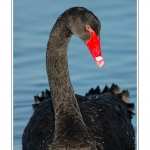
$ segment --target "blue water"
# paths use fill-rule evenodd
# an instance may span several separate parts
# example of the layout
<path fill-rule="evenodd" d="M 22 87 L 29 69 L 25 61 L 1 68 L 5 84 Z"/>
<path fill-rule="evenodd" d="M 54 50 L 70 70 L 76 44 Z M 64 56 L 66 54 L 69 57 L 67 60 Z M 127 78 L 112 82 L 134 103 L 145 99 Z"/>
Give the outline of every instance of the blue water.
<path fill-rule="evenodd" d="M 136 32 L 137 28 L 136 23 L 136 0 L 128 1 L 114 1 L 110 0 L 104 1 L 93 1 L 89 0 L 83 1 L 72 1 L 68 0 L 58 1 L 47 0 L 41 1 L 34 0 L 30 1 L 26 1 L 14 0 L 14 14 L 13 23 L 14 28 L 13 35 L 13 75 L 13 119 L 14 117 L 13 126 L 13 146 L 15 150 L 21 150 L 21 140 L 23 131 L 33 113 L 31 104 L 33 103 L 33 96 L 37 94 L 40 95 L 42 90 L 49 89 L 45 63 L 45 54 L 50 31 L 58 16 L 70 7 L 77 6 L 85 7 L 93 12 L 98 17 L 102 24 L 101 33 L 101 45 L 103 56 L 105 60 L 105 65 L 103 69 L 99 69 L 91 56 L 84 43 L 80 39 L 75 36 L 73 36 L 69 45 L 68 49 L 69 68 L 72 84 L 76 93 L 83 95 L 92 87 L 96 87 L 99 84 L 102 89 L 106 84 L 110 86 L 112 83 L 116 83 L 123 89 L 128 89 L 131 97 L 130 102 L 135 102 L 135 111 L 136 113 L 137 99 L 137 75 L 136 71 L 137 63 L 136 59 L 137 55 L 136 39 L 137 35 Z M 132 121 L 135 131 L 137 126 L 136 115 Z"/>

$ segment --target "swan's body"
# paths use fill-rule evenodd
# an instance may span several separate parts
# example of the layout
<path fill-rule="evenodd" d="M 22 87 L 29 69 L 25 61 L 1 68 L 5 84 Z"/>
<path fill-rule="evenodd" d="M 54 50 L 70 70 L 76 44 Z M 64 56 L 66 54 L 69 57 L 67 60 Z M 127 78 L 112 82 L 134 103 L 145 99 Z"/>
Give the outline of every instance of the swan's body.
<path fill-rule="evenodd" d="M 35 109 L 34 113 L 24 131 L 22 142 L 24 150 L 36 150 L 34 149 L 43 150 L 47 149 L 58 150 L 92 150 L 96 149 L 103 150 L 107 150 L 112 149 L 117 150 L 134 149 L 134 130 L 131 123 L 133 104 L 127 104 L 129 97 L 128 91 L 123 91 L 123 93 L 117 85 L 112 85 L 110 89 L 106 87 L 102 93 L 98 90 L 94 94 L 90 92 L 85 96 L 75 95 L 71 84 L 68 70 L 67 49 L 68 44 L 73 33 L 83 40 L 87 45 L 90 50 L 92 49 L 91 53 L 97 63 L 101 68 L 104 64 L 100 51 L 100 47 L 93 42 L 99 40 L 100 24 L 99 20 L 91 12 L 84 8 L 80 7 L 74 7 L 63 13 L 57 20 L 51 32 L 48 44 L 46 58 L 46 65 L 49 82 L 51 89 L 51 94 L 47 91 L 40 97 L 35 97 L 35 104 L 33 105 Z M 91 43 L 89 42 L 94 36 L 94 39 L 92 44 L 96 46 L 96 53 L 91 47 Z"/>

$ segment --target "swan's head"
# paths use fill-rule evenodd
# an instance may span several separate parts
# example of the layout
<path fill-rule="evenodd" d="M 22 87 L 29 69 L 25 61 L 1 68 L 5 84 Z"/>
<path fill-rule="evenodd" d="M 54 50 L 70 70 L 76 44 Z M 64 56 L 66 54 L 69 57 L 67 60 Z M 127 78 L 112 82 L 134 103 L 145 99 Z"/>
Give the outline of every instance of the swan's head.
<path fill-rule="evenodd" d="M 104 65 L 104 60 L 102 56 L 102 52 L 100 42 L 100 32 L 101 24 L 97 17 L 90 11 L 85 8 L 81 7 L 75 7 L 68 10 L 69 17 L 67 19 L 67 26 L 71 32 L 79 37 L 87 46 L 94 59 L 100 68 L 102 68 Z"/>

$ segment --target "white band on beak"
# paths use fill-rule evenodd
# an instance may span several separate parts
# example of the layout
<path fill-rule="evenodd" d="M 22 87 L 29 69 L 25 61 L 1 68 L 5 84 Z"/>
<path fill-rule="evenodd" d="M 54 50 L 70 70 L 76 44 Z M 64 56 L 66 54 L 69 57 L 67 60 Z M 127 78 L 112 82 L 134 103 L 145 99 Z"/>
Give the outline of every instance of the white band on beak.
<path fill-rule="evenodd" d="M 99 61 L 103 59 L 101 56 L 99 56 L 94 58 L 98 61 Z"/>

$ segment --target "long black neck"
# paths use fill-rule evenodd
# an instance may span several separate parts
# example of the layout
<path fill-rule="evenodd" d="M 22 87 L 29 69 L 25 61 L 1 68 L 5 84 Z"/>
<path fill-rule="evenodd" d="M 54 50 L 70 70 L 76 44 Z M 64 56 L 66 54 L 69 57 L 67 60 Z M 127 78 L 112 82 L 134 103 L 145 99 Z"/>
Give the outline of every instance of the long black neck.
<path fill-rule="evenodd" d="M 58 25 L 61 24 L 61 21 L 57 21 L 53 28 L 51 32 L 50 39 L 49 39 L 47 51 L 46 56 L 46 66 L 48 77 L 49 83 L 50 85 L 52 98 L 55 115 L 59 114 L 67 105 L 68 101 L 69 103 L 71 98 L 75 99 L 74 94 L 74 93 L 70 80 L 68 68 L 67 53 L 67 47 L 70 40 L 72 34 L 71 33 L 68 29 L 64 27 L 62 28 Z M 73 105 L 70 105 L 71 108 L 67 107 L 67 109 L 72 109 Z"/>
<path fill-rule="evenodd" d="M 67 51 L 68 44 L 71 38 L 72 34 L 70 30 L 66 27 L 65 20 L 63 19 L 58 19 L 55 24 L 51 32 L 50 37 L 48 44 L 46 56 L 46 66 L 51 92 L 53 105 L 55 116 L 55 135 L 54 140 L 54 142 L 57 146 L 60 140 L 62 144 L 63 139 L 69 138 L 71 133 L 75 138 L 78 133 L 78 138 L 80 138 L 84 139 L 88 137 L 88 134 L 83 120 L 80 111 L 70 80 L 68 68 Z M 71 138 L 73 139 L 73 136 Z"/>

